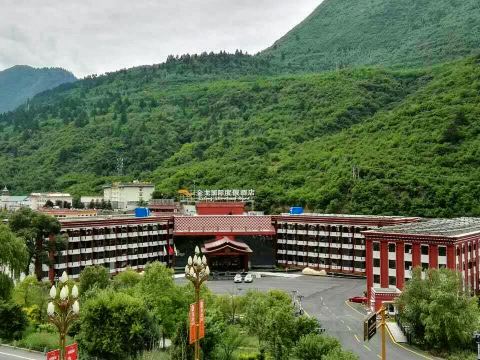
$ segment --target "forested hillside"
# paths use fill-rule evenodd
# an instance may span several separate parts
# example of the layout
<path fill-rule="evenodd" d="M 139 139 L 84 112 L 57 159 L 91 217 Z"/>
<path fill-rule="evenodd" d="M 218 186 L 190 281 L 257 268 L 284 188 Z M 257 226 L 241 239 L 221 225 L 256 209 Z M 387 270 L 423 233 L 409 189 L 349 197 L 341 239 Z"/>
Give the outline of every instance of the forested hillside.
<path fill-rule="evenodd" d="M 268 76 L 272 69 L 269 64 L 243 54 L 204 55 L 201 64 L 220 63 L 211 68 L 198 64 L 198 57 L 171 58 L 166 64 L 121 71 L 101 77 L 93 77 L 43 93 L 32 100 L 28 106 L 0 116 L 0 183 L 5 183 L 17 193 L 44 190 L 67 190 L 79 195 L 98 191 L 104 182 L 119 179 L 127 180 L 136 178 L 155 181 L 159 193 L 174 194 L 180 187 L 191 187 L 195 180 L 197 187 L 256 188 L 259 195 L 258 207 L 273 211 L 295 204 L 306 205 L 310 210 L 327 211 L 438 216 L 460 215 L 480 215 L 478 200 L 480 193 L 480 126 L 477 120 L 480 114 L 480 57 L 475 57 L 433 68 L 411 71 L 360 68 L 316 74 Z M 257 76 L 244 76 L 257 69 Z"/>
<path fill-rule="evenodd" d="M 57 68 L 33 68 L 29 66 L 19 65 L 0 71 L 0 113 L 15 109 L 18 106 L 22 104 L 28 99 L 45 90 L 53 88 L 61 84 L 72 82 L 76 80 L 75 76 L 71 73 L 63 69 Z"/>
<path fill-rule="evenodd" d="M 425 66 L 451 60 L 472 54 L 477 54 L 480 47 L 480 2 L 476 0 L 403 0 L 399 1 L 377 0 L 325 0 L 322 4 L 304 21 L 262 53 L 263 57 L 272 57 L 275 64 L 284 66 L 290 71 L 317 71 L 362 65 L 401 66 Z"/>

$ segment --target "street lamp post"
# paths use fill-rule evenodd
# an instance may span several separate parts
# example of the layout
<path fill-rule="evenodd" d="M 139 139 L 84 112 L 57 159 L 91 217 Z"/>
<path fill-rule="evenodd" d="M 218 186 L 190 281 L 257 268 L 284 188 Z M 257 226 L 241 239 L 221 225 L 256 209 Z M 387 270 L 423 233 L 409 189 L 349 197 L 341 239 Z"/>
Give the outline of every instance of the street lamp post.
<path fill-rule="evenodd" d="M 195 329 L 196 333 L 194 347 L 195 345 L 195 355 L 194 360 L 200 360 L 200 345 L 198 336 L 200 323 L 199 325 L 200 316 L 199 312 L 200 294 L 200 290 L 202 283 L 206 281 L 210 273 L 210 270 L 207 264 L 207 260 L 205 255 L 201 256 L 198 246 L 195 246 L 195 254 L 193 258 L 190 256 L 188 259 L 188 263 L 185 268 L 185 275 L 187 279 L 193 283 L 195 291 Z"/>
<path fill-rule="evenodd" d="M 79 310 L 80 310 L 78 300 L 78 289 L 75 284 L 70 291 L 69 287 L 67 283 L 68 279 L 67 273 L 64 271 L 58 284 L 58 291 L 54 284 L 50 290 L 50 294 L 51 302 L 48 303 L 47 312 L 50 322 L 56 326 L 59 333 L 60 349 L 60 360 L 65 360 L 65 341 L 68 330 L 73 321 L 78 318 Z"/>

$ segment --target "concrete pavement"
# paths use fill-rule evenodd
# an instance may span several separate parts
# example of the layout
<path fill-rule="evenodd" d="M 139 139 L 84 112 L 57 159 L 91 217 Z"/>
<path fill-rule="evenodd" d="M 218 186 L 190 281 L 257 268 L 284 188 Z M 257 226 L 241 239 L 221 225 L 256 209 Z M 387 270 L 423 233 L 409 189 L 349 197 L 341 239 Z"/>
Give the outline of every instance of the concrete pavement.
<path fill-rule="evenodd" d="M 35 352 L 30 352 L 22 350 L 9 347 L 1 346 L 0 347 L 0 360 L 45 360 L 45 355 Z"/>

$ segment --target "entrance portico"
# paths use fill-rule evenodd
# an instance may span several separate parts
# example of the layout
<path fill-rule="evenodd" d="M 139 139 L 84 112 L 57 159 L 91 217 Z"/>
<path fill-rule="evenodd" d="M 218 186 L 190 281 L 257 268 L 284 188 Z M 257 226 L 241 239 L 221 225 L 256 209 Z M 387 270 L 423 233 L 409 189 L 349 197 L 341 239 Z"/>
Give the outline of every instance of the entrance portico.
<path fill-rule="evenodd" d="M 209 266 L 214 270 L 239 270 L 248 271 L 249 265 L 249 258 L 252 251 L 249 246 L 242 241 L 237 240 L 233 237 L 229 236 L 218 236 L 215 240 L 207 242 L 202 246 L 202 253 L 206 255 Z"/>

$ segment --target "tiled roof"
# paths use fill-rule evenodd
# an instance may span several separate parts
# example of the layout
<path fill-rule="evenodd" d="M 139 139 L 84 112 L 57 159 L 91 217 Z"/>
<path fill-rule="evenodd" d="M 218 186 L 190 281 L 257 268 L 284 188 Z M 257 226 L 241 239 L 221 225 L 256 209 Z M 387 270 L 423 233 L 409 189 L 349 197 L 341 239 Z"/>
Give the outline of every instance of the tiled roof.
<path fill-rule="evenodd" d="M 175 216 L 174 229 L 174 234 L 188 235 L 189 234 L 228 234 L 236 235 L 234 234 L 268 235 L 272 235 L 276 233 L 270 216 L 258 216 L 236 215 L 203 215 L 201 216 Z"/>
<path fill-rule="evenodd" d="M 444 219 L 427 219 L 417 222 L 395 226 L 385 227 L 379 230 L 368 231 L 365 233 L 370 233 L 374 232 L 385 233 L 411 234 L 420 235 L 431 235 L 436 236 L 457 237 L 476 233 L 480 233 L 480 218 L 476 218 L 460 217 L 462 218 Z"/>

